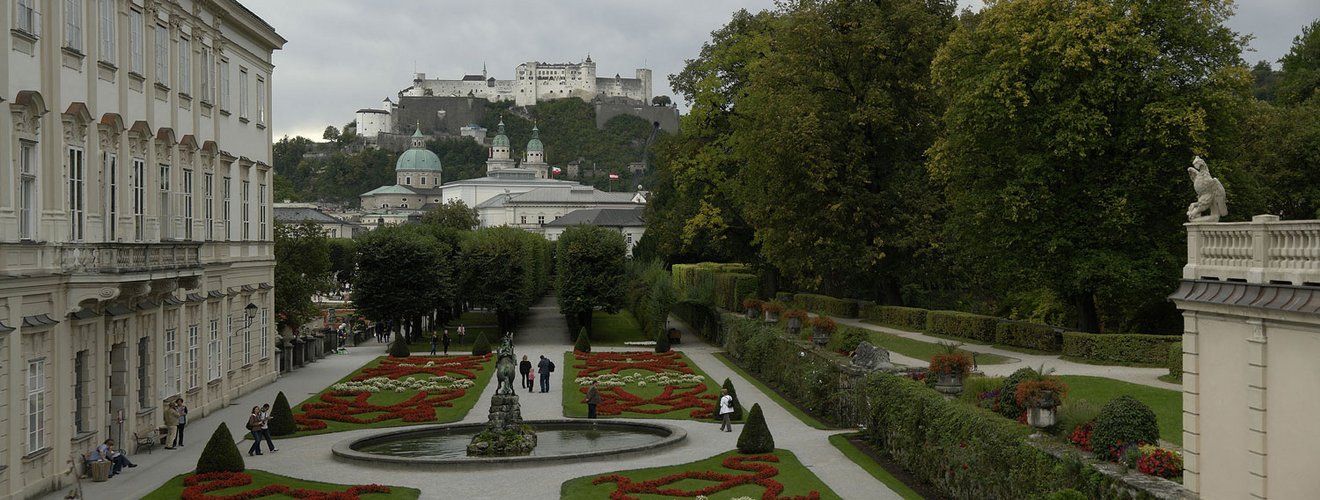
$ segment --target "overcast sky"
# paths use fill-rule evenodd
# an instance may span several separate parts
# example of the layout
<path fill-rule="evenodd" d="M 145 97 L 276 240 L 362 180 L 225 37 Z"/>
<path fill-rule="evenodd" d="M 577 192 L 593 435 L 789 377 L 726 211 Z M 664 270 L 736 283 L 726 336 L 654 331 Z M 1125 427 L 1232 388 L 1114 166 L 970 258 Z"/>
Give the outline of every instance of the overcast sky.
<path fill-rule="evenodd" d="M 654 95 L 674 95 L 668 86 L 668 76 L 681 70 L 685 60 L 695 57 L 711 32 L 725 24 L 739 7 L 754 11 L 773 7 L 771 0 L 579 0 L 537 1 L 515 0 L 239 0 L 269 23 L 289 42 L 274 55 L 276 69 L 273 81 L 275 136 L 302 135 L 318 139 L 327 124 L 340 126 L 352 120 L 355 109 L 380 106 L 382 100 L 411 85 L 414 69 L 430 78 L 457 79 L 486 67 L 490 77 L 511 79 L 516 66 L 524 61 L 579 62 L 589 54 L 597 64 L 598 76 L 633 76 L 635 68 L 652 68 Z M 1320 17 L 1320 0 L 1242 0 L 1229 26 L 1241 33 L 1252 33 L 1256 37 L 1244 59 L 1275 61 L 1287 52 L 1303 26 Z M 959 0 L 961 5 L 981 8 L 980 0 Z"/>

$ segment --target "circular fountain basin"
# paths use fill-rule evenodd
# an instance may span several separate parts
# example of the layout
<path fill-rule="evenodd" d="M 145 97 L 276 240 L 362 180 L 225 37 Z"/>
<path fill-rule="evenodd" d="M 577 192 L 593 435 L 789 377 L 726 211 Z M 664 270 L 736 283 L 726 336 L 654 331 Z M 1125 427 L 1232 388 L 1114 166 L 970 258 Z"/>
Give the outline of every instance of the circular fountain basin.
<path fill-rule="evenodd" d="M 525 421 L 536 430 L 538 446 L 529 455 L 508 457 L 471 457 L 466 455 L 466 448 L 473 436 L 485 429 L 485 424 L 454 424 L 397 430 L 339 442 L 332 447 L 332 454 L 340 460 L 413 466 L 422 465 L 469 465 L 541 462 L 548 458 L 584 458 L 617 455 L 645 451 L 675 445 L 687 437 L 683 428 L 661 423 L 617 420 L 565 420 Z"/>

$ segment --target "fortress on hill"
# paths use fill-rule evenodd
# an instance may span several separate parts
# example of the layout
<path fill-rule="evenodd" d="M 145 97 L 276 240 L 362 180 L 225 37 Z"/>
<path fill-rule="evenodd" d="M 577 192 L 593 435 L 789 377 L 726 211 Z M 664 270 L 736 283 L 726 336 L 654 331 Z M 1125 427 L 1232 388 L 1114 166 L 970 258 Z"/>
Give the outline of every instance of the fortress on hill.
<path fill-rule="evenodd" d="M 652 70 L 643 68 L 635 69 L 635 78 L 625 78 L 616 73 L 613 77 L 598 77 L 595 62 L 588 56 L 580 63 L 546 63 L 533 61 L 517 65 L 514 79 L 501 80 L 488 76 L 484 67 L 481 75 L 467 75 L 458 80 L 427 79 L 425 73 L 416 73 L 412 86 L 399 92 L 399 96 L 475 97 L 493 101 L 512 101 L 519 106 L 535 105 L 538 101 L 569 97 L 578 97 L 590 103 L 593 99 L 624 98 L 646 105 L 652 97 Z"/>

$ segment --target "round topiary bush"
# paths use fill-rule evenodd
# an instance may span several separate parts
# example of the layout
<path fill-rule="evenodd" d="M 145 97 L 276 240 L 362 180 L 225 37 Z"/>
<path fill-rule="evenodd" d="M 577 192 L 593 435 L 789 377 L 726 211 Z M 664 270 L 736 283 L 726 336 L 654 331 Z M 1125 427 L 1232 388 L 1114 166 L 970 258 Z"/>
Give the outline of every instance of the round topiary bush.
<path fill-rule="evenodd" d="M 574 351 L 578 352 L 589 353 L 591 352 L 591 347 L 588 333 L 586 327 L 580 329 L 574 345 Z"/>
<path fill-rule="evenodd" d="M 1109 401 L 1101 410 L 1096 419 L 1091 436 L 1091 444 L 1096 453 L 1111 459 L 1121 453 L 1123 447 L 1140 443 L 1157 443 L 1159 438 L 1158 422 L 1154 413 L 1147 405 L 1130 396 L 1124 395 Z"/>
<path fill-rule="evenodd" d="M 754 404 L 748 415 L 747 420 L 737 441 L 737 447 L 740 453 L 747 454 L 754 454 L 769 453 L 773 451 L 775 446 L 773 437 L 765 421 L 759 404 Z"/>
<path fill-rule="evenodd" d="M 728 394 L 733 397 L 733 412 L 730 418 L 733 420 L 742 420 L 743 416 L 743 409 L 737 396 L 736 391 L 730 379 L 726 378 L 722 385 L 723 389 L 727 390 Z"/>
<path fill-rule="evenodd" d="M 291 408 L 284 393 L 282 391 L 278 393 L 271 410 L 271 417 L 269 423 L 269 430 L 273 436 L 283 436 L 293 434 L 297 432 L 297 425 L 292 414 Z"/>
<path fill-rule="evenodd" d="M 668 332 L 661 331 L 656 337 L 655 353 L 662 353 L 669 352 L 671 348 Z"/>
<path fill-rule="evenodd" d="M 1013 419 L 1019 419 L 1027 409 L 1017 403 L 1015 396 L 1018 384 L 1025 380 L 1034 378 L 1038 376 L 1037 371 L 1029 367 L 1024 367 L 1016 371 L 1004 380 L 998 396 L 998 412 L 1006 417 Z"/>
<path fill-rule="evenodd" d="M 222 421 L 205 446 L 198 460 L 195 473 L 200 474 L 210 472 L 242 472 L 245 468 L 245 464 L 233 438 L 225 423 Z"/>
<path fill-rule="evenodd" d="M 403 335 L 396 335 L 395 340 L 389 345 L 389 353 L 390 357 L 403 358 L 410 356 L 410 350 L 407 342 Z"/>
<path fill-rule="evenodd" d="M 484 332 L 480 332 L 474 341 L 472 348 L 472 355 L 477 356 L 486 355 L 491 353 L 491 346 Z"/>

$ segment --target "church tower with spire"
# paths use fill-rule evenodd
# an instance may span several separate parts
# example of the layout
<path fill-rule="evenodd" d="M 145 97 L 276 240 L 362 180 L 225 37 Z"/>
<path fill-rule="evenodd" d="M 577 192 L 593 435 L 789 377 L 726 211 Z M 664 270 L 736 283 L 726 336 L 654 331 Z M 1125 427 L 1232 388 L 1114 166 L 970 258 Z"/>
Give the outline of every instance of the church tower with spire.
<path fill-rule="evenodd" d="M 524 159 L 520 167 L 526 169 L 532 170 L 536 172 L 536 177 L 544 179 L 548 178 L 549 168 L 545 161 L 544 145 L 539 138 L 539 131 L 538 127 L 534 125 L 532 132 L 532 137 L 528 142 Z"/>
<path fill-rule="evenodd" d="M 492 142 L 487 163 L 487 172 L 515 168 L 515 163 L 511 156 L 510 140 L 506 134 L 505 124 L 501 118 L 498 127 L 498 131 Z"/>

